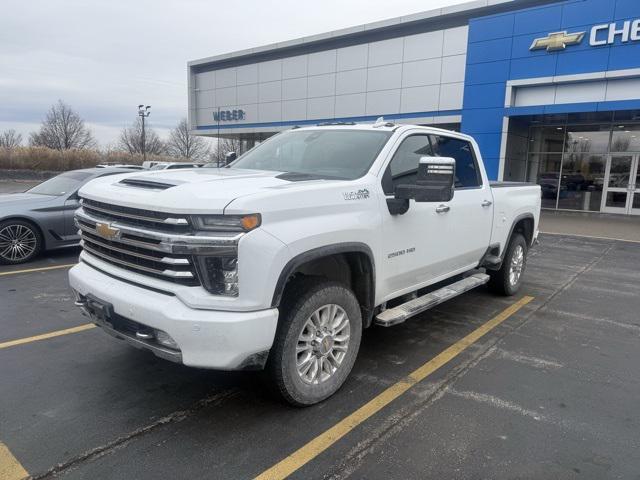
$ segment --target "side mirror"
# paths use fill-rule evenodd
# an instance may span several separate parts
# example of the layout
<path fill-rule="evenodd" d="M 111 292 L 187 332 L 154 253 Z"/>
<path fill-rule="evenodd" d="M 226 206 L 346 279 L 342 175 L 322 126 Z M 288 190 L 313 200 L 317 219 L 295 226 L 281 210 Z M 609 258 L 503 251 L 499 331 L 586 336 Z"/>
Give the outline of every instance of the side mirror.
<path fill-rule="evenodd" d="M 237 156 L 235 152 L 227 152 L 225 155 L 225 166 L 228 165 L 235 160 L 236 160 Z"/>
<path fill-rule="evenodd" d="M 395 190 L 395 198 L 405 200 L 413 199 L 417 202 L 444 202 L 449 201 L 453 198 L 454 192 L 454 183 L 455 159 L 448 157 L 422 157 L 419 162 L 416 184 L 407 185 L 402 184 L 397 186 Z"/>

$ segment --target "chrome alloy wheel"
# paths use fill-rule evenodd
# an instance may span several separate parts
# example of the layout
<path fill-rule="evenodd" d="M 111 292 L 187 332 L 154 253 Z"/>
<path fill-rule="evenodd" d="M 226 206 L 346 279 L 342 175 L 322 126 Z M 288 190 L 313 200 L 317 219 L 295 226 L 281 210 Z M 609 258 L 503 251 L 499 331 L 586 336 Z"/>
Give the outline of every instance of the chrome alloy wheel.
<path fill-rule="evenodd" d="M 331 378 L 339 368 L 345 358 L 349 346 L 350 334 L 350 321 L 344 309 L 337 304 L 328 304 L 317 309 L 306 321 L 299 336 L 296 348 L 296 363 L 298 374 L 303 381 L 309 384 L 319 384 Z"/>
<path fill-rule="evenodd" d="M 28 258 L 35 251 L 37 244 L 37 240 L 35 232 L 30 228 L 24 225 L 18 224 L 10 224 L 0 230 L 0 257 L 12 262 L 18 262 Z"/>
<path fill-rule="evenodd" d="M 513 253 L 509 267 L 509 281 L 511 286 L 517 285 L 522 273 L 524 266 L 524 249 L 521 245 L 517 245 Z"/>

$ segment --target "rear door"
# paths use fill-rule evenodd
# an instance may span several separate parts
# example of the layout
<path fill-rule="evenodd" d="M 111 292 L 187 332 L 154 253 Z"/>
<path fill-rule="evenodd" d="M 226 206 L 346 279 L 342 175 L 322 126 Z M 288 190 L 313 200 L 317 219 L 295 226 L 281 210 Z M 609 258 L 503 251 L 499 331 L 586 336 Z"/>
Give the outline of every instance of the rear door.
<path fill-rule="evenodd" d="M 447 250 L 451 255 L 447 263 L 447 269 L 451 272 L 475 266 L 484 254 L 489 246 L 493 217 L 493 199 L 489 183 L 485 179 L 473 146 L 468 140 L 444 135 L 430 135 L 431 143 L 434 156 L 451 157 L 456 160 L 455 177 L 455 191 L 453 199 L 442 204 L 450 208 L 440 216 L 446 217 L 446 232 Z"/>

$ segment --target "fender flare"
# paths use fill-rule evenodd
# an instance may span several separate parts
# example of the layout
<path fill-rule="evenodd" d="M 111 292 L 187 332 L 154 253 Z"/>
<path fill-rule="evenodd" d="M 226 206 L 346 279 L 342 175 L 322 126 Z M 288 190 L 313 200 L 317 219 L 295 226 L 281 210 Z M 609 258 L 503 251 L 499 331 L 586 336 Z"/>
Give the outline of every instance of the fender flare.
<path fill-rule="evenodd" d="M 296 256 L 289 260 L 282 270 L 276 284 L 272 300 L 272 307 L 277 308 L 281 301 L 287 281 L 296 269 L 304 264 L 317 259 L 333 255 L 344 253 L 363 253 L 368 257 L 371 268 L 371 280 L 367 295 L 368 304 L 363 306 L 370 312 L 373 312 L 375 297 L 375 262 L 372 250 L 367 244 L 358 242 L 347 242 L 323 246 L 306 251 Z"/>
<path fill-rule="evenodd" d="M 504 247 L 500 253 L 500 258 L 503 259 L 514 232 L 515 226 L 521 221 L 527 219 L 531 219 L 533 224 L 533 229 L 535 229 L 535 216 L 531 213 L 524 213 L 515 217 L 510 228 L 509 234 L 506 242 Z M 533 244 L 533 240 L 535 232 L 533 230 L 532 233 L 531 242 L 528 242 L 528 248 Z"/>

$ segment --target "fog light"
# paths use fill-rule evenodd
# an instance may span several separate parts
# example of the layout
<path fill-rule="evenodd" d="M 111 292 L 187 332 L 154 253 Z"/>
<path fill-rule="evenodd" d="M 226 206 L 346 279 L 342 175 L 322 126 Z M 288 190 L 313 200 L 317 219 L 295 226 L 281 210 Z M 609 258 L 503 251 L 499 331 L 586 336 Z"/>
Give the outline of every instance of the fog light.
<path fill-rule="evenodd" d="M 179 351 L 179 347 L 176 341 L 167 333 L 161 330 L 155 330 L 155 337 L 157 342 L 162 345 Z"/>
<path fill-rule="evenodd" d="M 199 277 L 205 289 L 212 293 L 220 295 L 237 296 L 239 292 L 238 281 L 238 264 L 237 257 L 210 257 L 198 256 L 197 259 L 199 270 Z"/>

